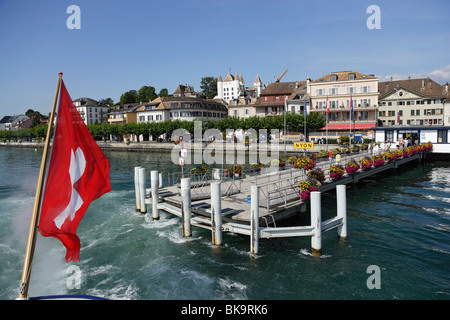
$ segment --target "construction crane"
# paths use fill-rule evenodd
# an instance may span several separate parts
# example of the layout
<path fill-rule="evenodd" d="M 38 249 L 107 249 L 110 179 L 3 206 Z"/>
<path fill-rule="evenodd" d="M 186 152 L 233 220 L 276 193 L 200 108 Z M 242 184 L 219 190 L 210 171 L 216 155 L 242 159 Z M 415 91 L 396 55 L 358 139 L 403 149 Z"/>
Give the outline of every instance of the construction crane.
<path fill-rule="evenodd" d="M 278 83 L 281 79 L 287 72 L 289 69 L 286 69 L 282 75 L 278 77 L 277 78 L 275 82 Z"/>

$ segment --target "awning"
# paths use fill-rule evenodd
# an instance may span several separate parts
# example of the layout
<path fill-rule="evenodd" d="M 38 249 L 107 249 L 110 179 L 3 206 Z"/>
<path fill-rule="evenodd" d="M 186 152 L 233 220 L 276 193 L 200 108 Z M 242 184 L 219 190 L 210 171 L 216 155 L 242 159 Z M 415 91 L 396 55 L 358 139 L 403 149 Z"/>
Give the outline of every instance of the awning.
<path fill-rule="evenodd" d="M 369 130 L 374 127 L 376 127 L 376 122 L 366 122 L 364 123 L 352 123 L 351 125 L 351 129 L 354 130 Z M 350 123 L 346 122 L 348 123 L 329 123 L 328 125 L 328 130 L 350 130 Z M 325 125 L 321 130 L 326 130 L 327 128 Z"/>

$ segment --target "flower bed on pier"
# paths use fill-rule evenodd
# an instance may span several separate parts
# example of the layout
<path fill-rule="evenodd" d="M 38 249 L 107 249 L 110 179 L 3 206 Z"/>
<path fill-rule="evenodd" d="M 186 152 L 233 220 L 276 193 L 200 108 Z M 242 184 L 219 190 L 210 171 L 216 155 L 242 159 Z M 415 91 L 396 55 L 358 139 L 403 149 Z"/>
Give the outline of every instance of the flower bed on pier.
<path fill-rule="evenodd" d="M 297 159 L 294 164 L 294 168 L 309 170 L 313 169 L 316 165 L 316 164 L 315 160 L 307 156 L 304 156 Z"/>
<path fill-rule="evenodd" d="M 317 180 L 320 182 L 326 181 L 325 180 L 325 175 L 321 168 L 315 168 L 307 172 L 307 176 Z"/>
<path fill-rule="evenodd" d="M 260 172 L 261 168 L 264 168 L 265 166 L 265 164 L 261 162 L 257 162 L 259 163 L 253 163 L 249 165 L 250 172 Z"/>
<path fill-rule="evenodd" d="M 299 194 L 301 198 L 302 201 L 305 201 L 310 200 L 310 193 L 313 191 L 318 191 L 322 184 L 317 180 L 309 177 L 307 180 L 298 183 L 298 188 L 300 189 Z"/>
<path fill-rule="evenodd" d="M 367 156 L 359 160 L 360 164 L 361 164 L 361 168 L 362 170 L 366 170 L 371 168 L 373 163 L 371 158 Z"/>
<path fill-rule="evenodd" d="M 341 164 L 336 164 L 331 166 L 330 167 L 330 178 L 334 181 L 339 179 L 344 175 L 345 171 Z"/>
<path fill-rule="evenodd" d="M 347 164 L 345 168 L 345 171 L 350 175 L 356 173 L 360 168 L 360 167 L 356 161 L 356 160 L 352 158 Z"/>
<path fill-rule="evenodd" d="M 241 176 L 242 172 L 242 166 L 240 165 L 235 165 L 233 166 L 229 166 L 226 168 L 225 169 L 225 176 L 228 177 L 232 177 L 233 175 L 237 176 Z"/>
<path fill-rule="evenodd" d="M 374 155 L 373 157 L 372 155 L 373 166 L 375 167 L 379 167 L 383 165 L 384 165 L 385 160 L 384 159 L 381 155 Z"/>
<path fill-rule="evenodd" d="M 394 154 L 391 152 L 384 152 L 383 151 L 382 156 L 385 160 L 385 161 L 389 163 L 394 162 L 395 158 L 394 160 Z"/>

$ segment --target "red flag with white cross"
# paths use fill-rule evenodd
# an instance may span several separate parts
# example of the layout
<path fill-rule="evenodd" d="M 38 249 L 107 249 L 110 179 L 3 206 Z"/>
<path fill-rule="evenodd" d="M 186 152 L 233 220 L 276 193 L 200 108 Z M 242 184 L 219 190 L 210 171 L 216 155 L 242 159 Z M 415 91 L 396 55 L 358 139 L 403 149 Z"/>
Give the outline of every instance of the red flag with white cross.
<path fill-rule="evenodd" d="M 66 262 L 73 261 L 79 261 L 80 241 L 76 233 L 77 228 L 91 202 L 111 190 L 109 174 L 109 162 L 92 137 L 88 129 L 72 101 L 63 82 L 61 82 L 60 100 L 47 179 L 43 198 L 39 228 L 40 233 L 46 237 L 51 236 L 60 240 L 66 248 Z"/>

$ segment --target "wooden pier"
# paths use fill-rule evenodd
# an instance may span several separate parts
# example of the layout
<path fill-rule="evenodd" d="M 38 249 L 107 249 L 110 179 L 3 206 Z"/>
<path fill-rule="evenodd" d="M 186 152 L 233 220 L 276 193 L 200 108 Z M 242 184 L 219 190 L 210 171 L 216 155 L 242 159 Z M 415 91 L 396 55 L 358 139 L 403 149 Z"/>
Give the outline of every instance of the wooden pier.
<path fill-rule="evenodd" d="M 302 201 L 299 195 L 297 183 L 306 179 L 305 170 L 291 167 L 283 170 L 264 170 L 257 174 L 244 173 L 241 177 L 224 177 L 220 169 L 215 169 L 211 176 L 201 179 L 197 177 L 183 178 L 168 186 L 163 186 L 161 173 L 151 170 L 151 188 L 146 188 L 147 175 L 145 168 L 135 168 L 136 210 L 146 213 L 148 205 L 152 206 L 152 219 L 159 219 L 159 209 L 182 218 L 183 236 L 191 236 L 191 226 L 201 227 L 212 231 L 212 243 L 216 245 L 222 244 L 222 232 L 231 232 L 249 236 L 251 241 L 250 250 L 253 254 L 258 254 L 258 242 L 260 238 L 268 238 L 310 236 L 313 255 L 321 255 L 321 233 L 337 227 L 339 239 L 347 238 L 346 207 L 346 185 L 356 183 L 361 180 L 374 175 L 423 158 L 426 153 L 422 152 L 383 165 L 379 167 L 359 171 L 351 175 L 346 174 L 340 179 L 334 182 L 329 176 L 329 164 L 328 160 L 319 163 L 327 178 L 320 188 L 320 192 L 311 192 L 311 201 Z M 336 216 L 326 221 L 321 222 L 321 193 L 336 190 L 337 197 Z M 310 203 L 311 225 L 307 226 L 277 227 L 279 220 L 307 211 Z M 340 164 L 344 166 L 351 159 L 357 160 L 368 155 L 366 151 L 343 157 Z"/>

